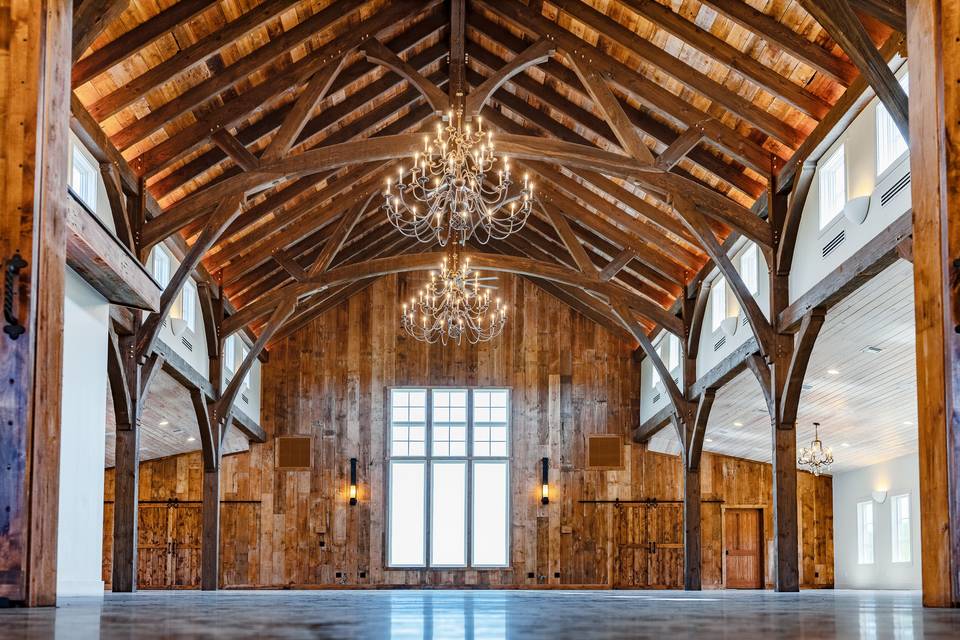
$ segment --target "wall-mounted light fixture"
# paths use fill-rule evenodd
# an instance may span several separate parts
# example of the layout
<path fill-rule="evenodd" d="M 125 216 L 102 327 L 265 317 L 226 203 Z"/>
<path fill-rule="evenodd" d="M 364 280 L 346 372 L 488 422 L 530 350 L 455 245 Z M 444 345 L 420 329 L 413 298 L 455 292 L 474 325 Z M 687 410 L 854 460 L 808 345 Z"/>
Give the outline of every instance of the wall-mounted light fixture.
<path fill-rule="evenodd" d="M 548 458 L 544 457 L 541 461 L 541 504 L 545 505 L 549 504 L 549 492 L 548 469 Z"/>
<path fill-rule="evenodd" d="M 350 505 L 356 505 L 358 501 L 357 478 L 357 458 L 350 458 L 350 474 L 349 497 L 349 501 Z"/>

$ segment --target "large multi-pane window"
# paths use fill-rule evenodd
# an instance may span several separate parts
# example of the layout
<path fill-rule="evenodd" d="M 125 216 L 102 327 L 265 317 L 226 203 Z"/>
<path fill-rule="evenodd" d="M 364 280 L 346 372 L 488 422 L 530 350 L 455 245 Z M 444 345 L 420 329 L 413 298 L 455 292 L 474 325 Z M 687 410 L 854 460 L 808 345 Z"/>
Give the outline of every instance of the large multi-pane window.
<path fill-rule="evenodd" d="M 883 104 L 879 103 L 876 109 L 876 138 L 877 142 L 876 171 L 878 177 L 909 149 L 907 144 L 894 121 Z M 904 91 L 908 93 L 908 74 L 904 74 L 899 82 Z"/>
<path fill-rule="evenodd" d="M 509 431 L 510 397 L 507 389 L 423 388 L 397 388 L 390 390 L 388 498 L 388 565 L 395 567 L 502 567 L 508 565 L 509 465 Z"/>
<path fill-rule="evenodd" d="M 896 563 L 911 561 L 910 503 L 908 494 L 903 494 L 892 497 L 891 502 L 892 532 L 892 561 Z"/>
<path fill-rule="evenodd" d="M 871 500 L 857 503 L 857 525 L 858 547 L 858 564 L 874 564 L 874 504 Z"/>

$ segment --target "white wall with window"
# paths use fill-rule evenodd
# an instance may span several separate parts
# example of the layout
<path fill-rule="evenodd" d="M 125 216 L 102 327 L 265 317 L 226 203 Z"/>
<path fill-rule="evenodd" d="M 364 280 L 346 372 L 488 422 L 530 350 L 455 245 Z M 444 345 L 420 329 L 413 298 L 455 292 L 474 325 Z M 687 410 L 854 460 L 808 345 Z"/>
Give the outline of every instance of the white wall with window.
<path fill-rule="evenodd" d="M 910 209 L 909 159 L 906 146 L 897 128 L 879 100 L 875 97 L 849 124 L 834 143 L 819 159 L 801 217 L 789 283 L 791 303 L 795 301 L 889 225 Z M 904 63 L 897 71 L 896 75 L 906 90 L 907 70 Z M 857 214 L 867 213 L 862 222 Z"/>
<path fill-rule="evenodd" d="M 911 454 L 863 468 L 833 476 L 835 588 L 886 589 L 919 589 L 921 585 L 919 526 L 919 475 L 917 454 Z"/>
<path fill-rule="evenodd" d="M 70 150 L 68 156 L 68 168 L 69 188 L 88 210 L 93 212 L 102 223 L 111 231 L 115 231 L 115 226 L 109 206 L 103 181 L 100 175 L 99 164 L 92 154 L 85 147 L 77 136 L 71 132 L 70 137 Z"/>
<path fill-rule="evenodd" d="M 645 357 L 641 365 L 641 398 L 640 417 L 641 421 L 651 417 L 659 411 L 670 404 L 668 393 L 650 359 Z M 654 347 L 663 363 L 669 370 L 673 379 L 681 388 L 684 383 L 683 376 L 683 346 L 679 337 L 664 331 L 653 339 Z"/>
<path fill-rule="evenodd" d="M 390 390 L 390 405 L 387 429 L 388 450 L 387 563 L 388 567 L 473 568 L 502 567 L 510 565 L 510 485 L 509 462 L 510 436 L 510 394 L 508 389 L 488 388 L 395 388 Z"/>
<path fill-rule="evenodd" d="M 259 359 L 255 359 L 251 368 L 246 372 L 238 396 L 233 405 L 247 416 L 259 422 L 261 401 L 261 364 Z M 251 344 L 246 337 L 237 332 L 226 337 L 223 344 L 222 370 L 222 383 L 224 388 L 228 385 L 246 357 L 250 352 Z"/>

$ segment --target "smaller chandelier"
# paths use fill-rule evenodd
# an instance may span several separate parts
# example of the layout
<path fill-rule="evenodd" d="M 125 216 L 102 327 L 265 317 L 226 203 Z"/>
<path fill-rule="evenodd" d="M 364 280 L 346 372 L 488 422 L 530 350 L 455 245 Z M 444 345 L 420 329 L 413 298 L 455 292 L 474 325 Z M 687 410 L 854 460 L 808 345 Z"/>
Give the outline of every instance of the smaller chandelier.
<path fill-rule="evenodd" d="M 531 212 L 533 201 L 533 184 L 525 174 L 521 185 L 514 186 L 508 158 L 503 157 L 499 169 L 495 169 L 496 161 L 492 133 L 483 131 L 482 119 L 478 117 L 476 131 L 469 122 L 465 124 L 450 111 L 447 126 L 437 123 L 435 137 L 423 136 L 423 150 L 414 153 L 410 166 L 400 168 L 395 182 L 387 178 L 383 207 L 390 222 L 403 234 L 423 242 L 438 242 L 444 247 L 452 239 L 463 244 L 470 238 L 484 245 L 492 239 L 502 239 L 522 228 Z"/>
<path fill-rule="evenodd" d="M 809 448 L 801 448 L 797 461 L 800 466 L 808 467 L 815 477 L 826 471 L 827 471 L 834 461 L 832 451 L 829 447 L 824 447 L 820 439 L 818 434 L 820 423 L 814 421 L 815 432 L 815 436 Z"/>
<path fill-rule="evenodd" d="M 460 263 L 458 252 L 454 249 L 441 265 L 439 272 L 431 272 L 431 280 L 408 304 L 404 303 L 401 319 L 401 325 L 407 333 L 418 340 L 432 344 L 438 341 L 445 345 L 452 341 L 460 345 L 464 337 L 471 344 L 488 341 L 500 335 L 506 322 L 506 305 L 498 298 L 492 303 L 489 291 L 490 285 L 482 283 L 496 278 L 481 278 L 478 272 L 469 268 L 469 258 Z"/>

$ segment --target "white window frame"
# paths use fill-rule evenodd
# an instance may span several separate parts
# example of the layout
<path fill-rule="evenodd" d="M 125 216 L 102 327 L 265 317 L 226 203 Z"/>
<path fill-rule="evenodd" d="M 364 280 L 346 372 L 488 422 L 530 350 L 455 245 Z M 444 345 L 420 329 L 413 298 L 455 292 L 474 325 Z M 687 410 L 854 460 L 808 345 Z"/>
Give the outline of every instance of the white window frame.
<path fill-rule="evenodd" d="M 77 142 L 73 142 L 71 152 L 70 187 L 85 205 L 92 211 L 96 213 L 98 209 L 98 172 L 92 161 L 88 158 L 84 148 Z"/>
<path fill-rule="evenodd" d="M 239 362 L 241 367 L 250 352 L 250 350 L 245 343 L 241 339 L 240 344 L 240 357 Z M 243 380 L 243 389 L 250 390 L 250 378 L 253 367 L 252 366 L 246 370 Z"/>
<path fill-rule="evenodd" d="M 511 476 L 512 390 L 508 387 L 485 386 L 481 387 L 463 386 L 399 386 L 387 388 L 387 403 L 389 408 L 386 415 L 387 487 L 384 505 L 387 535 L 384 547 L 385 565 L 391 569 L 459 570 L 500 570 L 510 567 L 511 550 L 512 506 Z M 465 484 L 467 493 L 464 504 L 465 522 L 465 565 L 433 565 L 431 544 L 433 485 L 433 464 L 464 462 L 466 466 Z M 416 462 L 424 464 L 425 495 L 423 564 L 393 564 L 391 557 L 392 525 L 389 482 L 394 464 L 402 464 Z M 474 513 L 474 469 L 477 464 L 503 464 L 506 472 L 506 489 L 505 564 L 481 564 L 474 561 L 473 527 Z M 466 456 L 445 456 L 433 454 L 433 438 L 434 422 L 433 399 L 434 391 L 463 390 L 467 391 Z M 393 404 L 392 395 L 395 390 L 423 390 L 426 394 L 424 455 L 393 455 Z M 507 392 L 506 411 L 507 447 L 505 456 L 476 456 L 473 449 L 475 429 L 474 393 L 488 391 L 503 391 Z"/>
<path fill-rule="evenodd" d="M 186 324 L 186 328 L 191 334 L 195 334 L 197 329 L 196 318 L 198 293 L 197 288 L 192 279 L 188 278 L 184 285 L 180 295 L 181 318 Z"/>
<path fill-rule="evenodd" d="M 819 229 L 824 231 L 843 211 L 847 198 L 847 183 L 845 153 L 845 144 L 840 144 L 827 158 L 820 166 L 818 178 L 819 192 Z M 832 182 L 835 177 L 837 181 L 834 185 Z"/>
<path fill-rule="evenodd" d="M 151 274 L 162 288 L 166 288 L 171 276 L 171 257 L 166 250 L 158 245 L 153 251 L 151 255 Z M 162 270 L 162 273 L 157 272 Z"/>
<path fill-rule="evenodd" d="M 881 177 L 909 151 L 909 147 L 883 103 L 878 101 L 875 112 L 876 170 L 877 178 Z M 906 72 L 898 81 L 905 93 L 909 94 L 909 76 Z"/>
<path fill-rule="evenodd" d="M 750 242 L 740 255 L 740 275 L 747 289 L 751 294 L 755 295 L 759 293 L 759 258 L 757 245 Z"/>
<path fill-rule="evenodd" d="M 667 369 L 672 372 L 679 367 L 681 363 L 680 350 L 680 343 L 679 339 L 676 335 L 669 333 L 666 338 L 667 344 Z"/>
<path fill-rule="evenodd" d="M 912 559 L 912 541 L 910 495 L 908 493 L 891 496 L 891 554 L 893 563 L 910 563 Z M 900 523 L 905 523 L 905 555 L 900 555 L 900 548 L 902 541 L 900 527 Z M 905 505 L 905 509 L 901 510 L 901 505 Z"/>
<path fill-rule="evenodd" d="M 721 325 L 727 314 L 726 281 L 722 275 L 715 279 L 711 285 L 710 297 L 711 299 L 711 323 L 712 331 L 715 332 L 720 329 Z"/>
<path fill-rule="evenodd" d="M 863 565 L 872 565 L 875 561 L 876 532 L 875 527 L 875 506 L 873 500 L 865 500 L 857 503 L 857 552 L 858 564 Z M 867 521 L 866 514 L 869 513 L 869 524 Z M 865 544 L 869 541 L 869 545 Z"/>
<path fill-rule="evenodd" d="M 225 338 L 223 345 L 223 364 L 225 373 L 232 375 L 236 368 L 236 337 L 234 333 Z"/>

